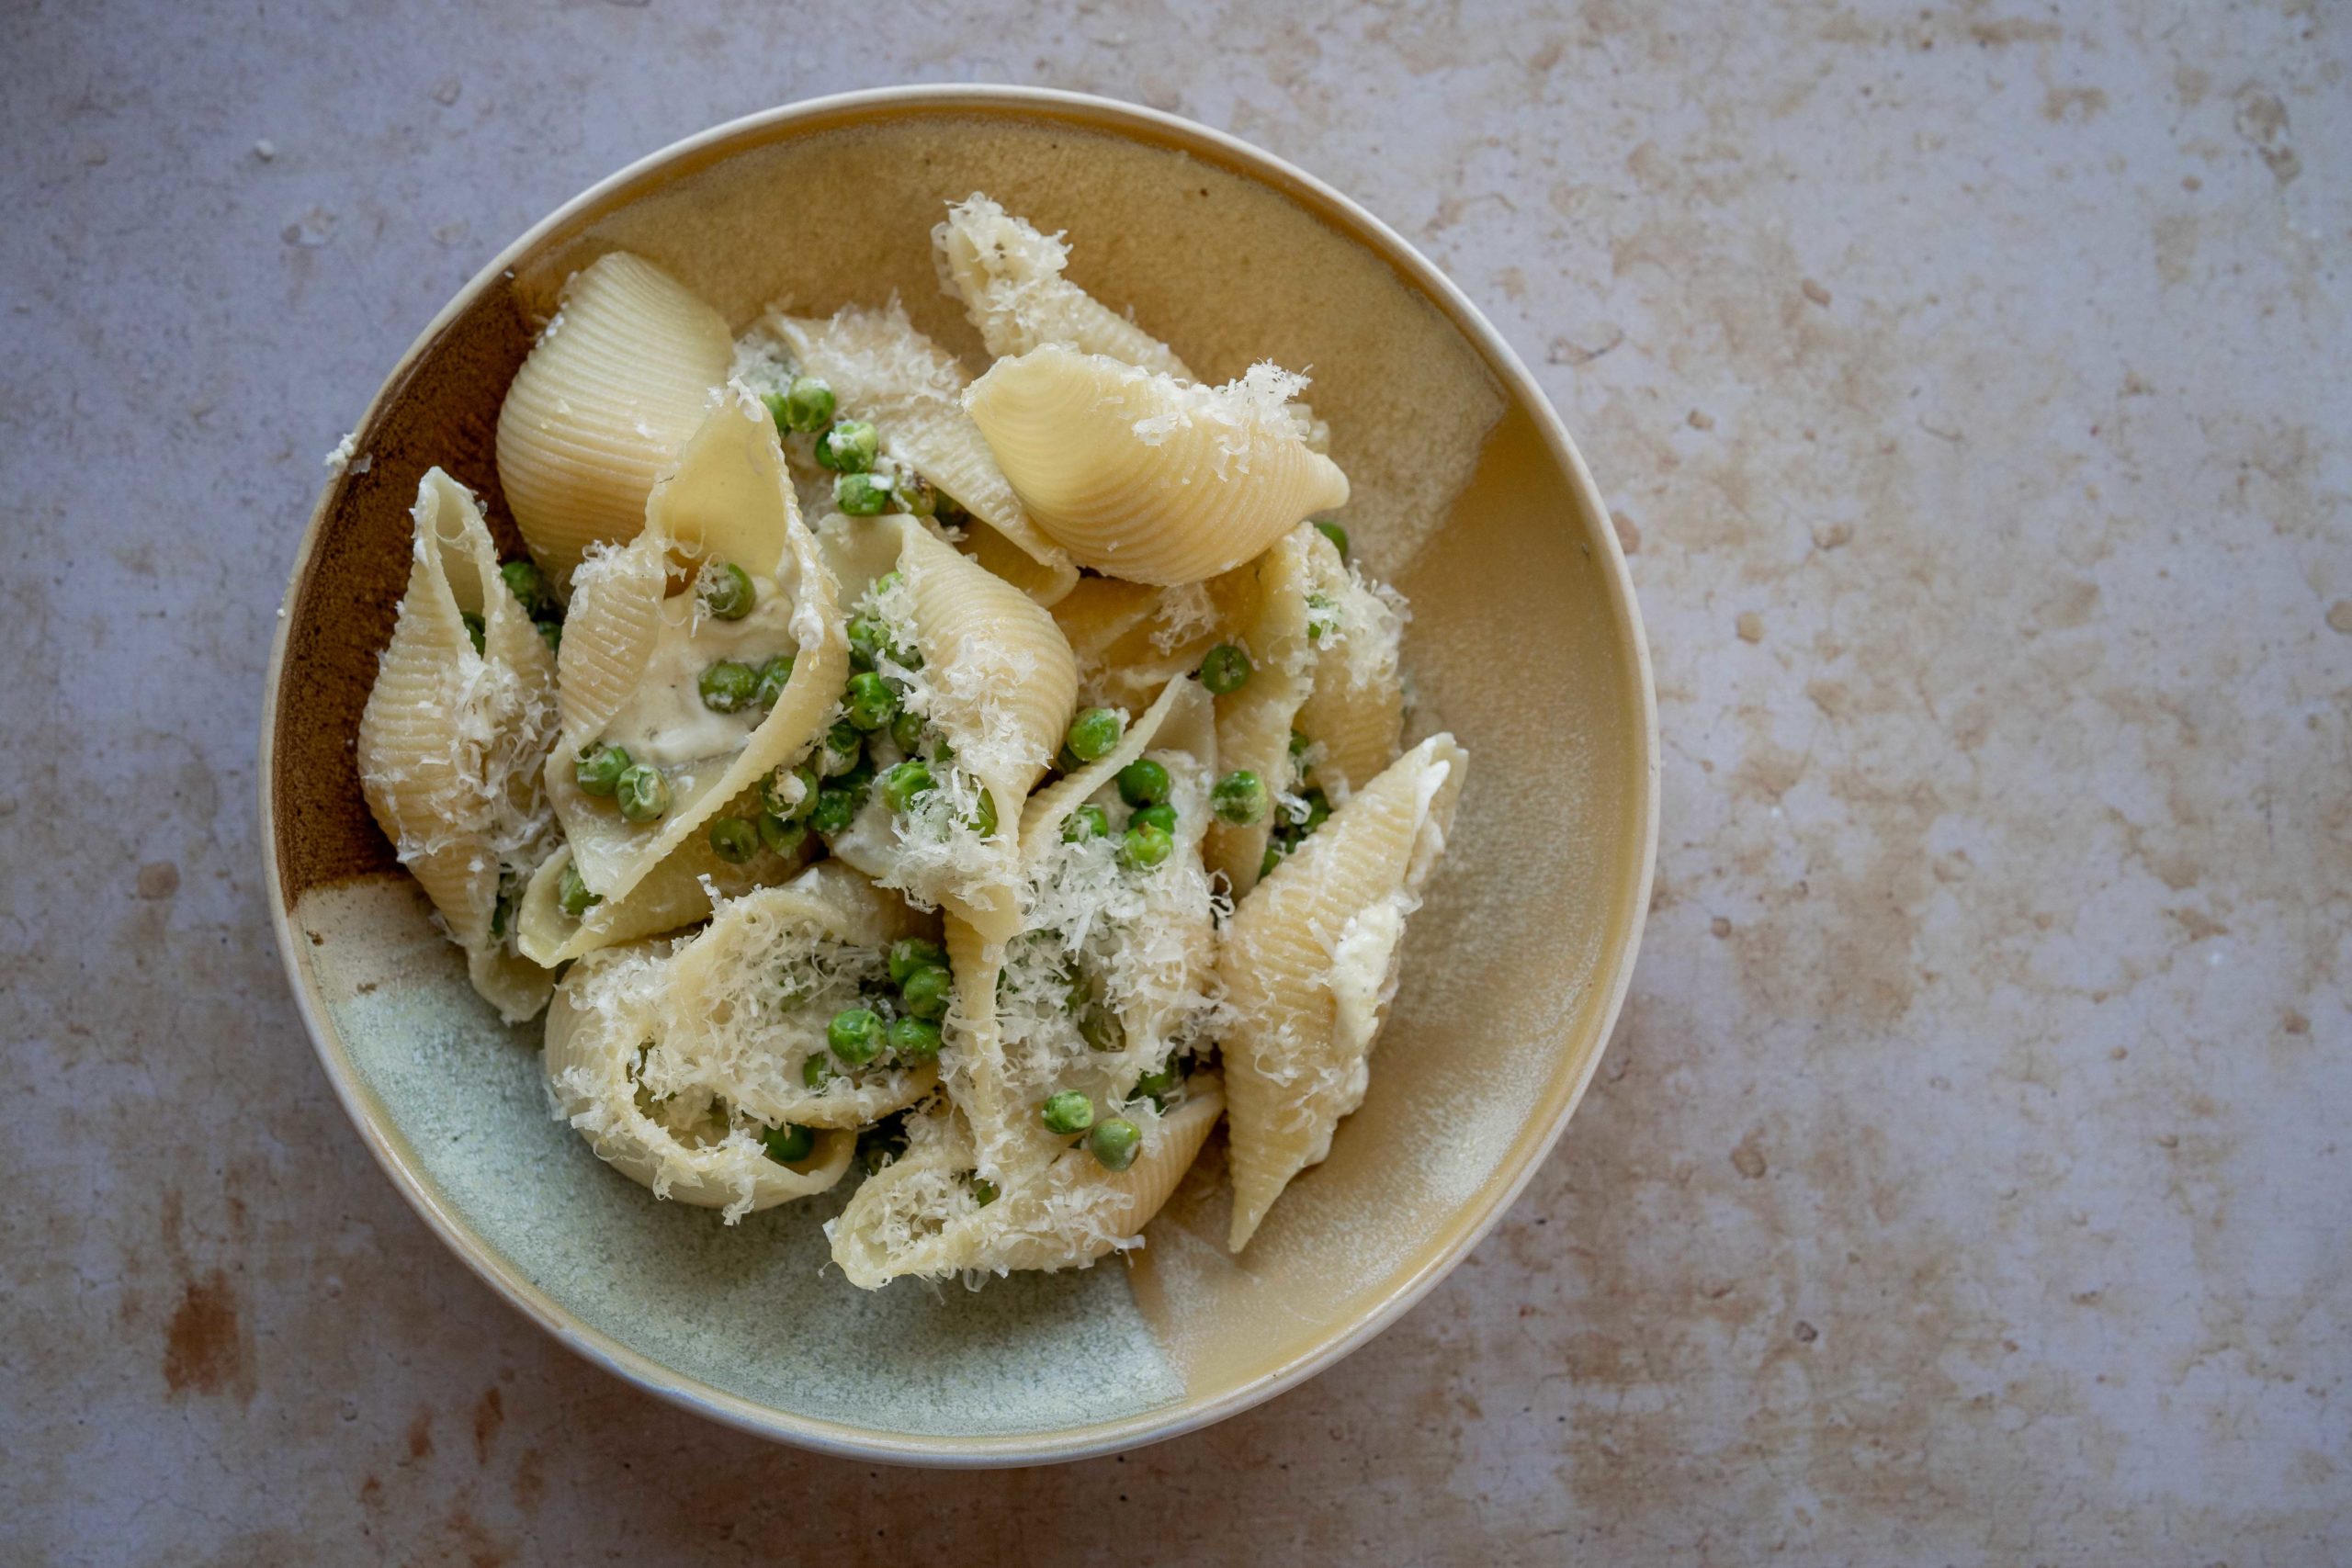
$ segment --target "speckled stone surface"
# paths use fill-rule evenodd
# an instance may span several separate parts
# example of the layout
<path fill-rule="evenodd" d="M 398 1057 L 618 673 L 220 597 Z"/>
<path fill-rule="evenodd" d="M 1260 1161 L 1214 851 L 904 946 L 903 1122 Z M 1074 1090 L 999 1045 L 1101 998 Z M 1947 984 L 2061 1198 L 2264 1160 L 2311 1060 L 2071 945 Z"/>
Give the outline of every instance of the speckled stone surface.
<path fill-rule="evenodd" d="M 2352 106 L 2344 13 L 2317 6 L 1125 7 L 876 5 L 842 18 L 657 0 L 639 6 L 14 6 L 0 52 L 0 495 L 9 542 L 0 559 L 0 1035 L 20 1072 L 0 1160 L 0 1560 L 121 1563 L 736 1562 L 765 1553 L 1231 1559 L 1276 1547 L 1344 1562 L 2330 1562 L 2352 1555 L 2352 1301 L 2343 1127 L 2352 1119 L 2352 461 L 2346 457 Z M 1326 1377 L 1216 1429 L 1117 1460 L 994 1477 L 868 1470 L 764 1446 L 667 1407 L 571 1359 L 448 1258 L 354 1145 L 300 1032 L 266 931 L 253 818 L 254 726 L 272 615 L 327 449 L 428 315 L 510 235 L 605 172 L 715 119 L 831 89 L 941 78 L 1035 82 L 1125 96 L 1241 133 L 1360 197 L 1453 272 L 1539 371 L 1620 513 L 1658 660 L 1666 812 L 1656 910 L 1621 1034 L 1568 1137 L 1495 1235 L 1396 1328 Z"/>

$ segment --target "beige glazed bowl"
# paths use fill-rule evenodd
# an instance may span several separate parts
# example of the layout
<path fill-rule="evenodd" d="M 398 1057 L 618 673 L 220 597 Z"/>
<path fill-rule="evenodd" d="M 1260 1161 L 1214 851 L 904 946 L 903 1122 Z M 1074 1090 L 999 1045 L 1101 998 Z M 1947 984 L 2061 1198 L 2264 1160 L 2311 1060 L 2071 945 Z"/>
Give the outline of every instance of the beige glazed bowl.
<path fill-rule="evenodd" d="M 490 1284 L 575 1351 L 662 1396 L 753 1432 L 845 1456 L 941 1465 L 1016 1464 L 1101 1454 L 1201 1427 L 1293 1386 L 1367 1341 L 1427 1292 L 1492 1225 L 1558 1136 L 1590 1077 L 1627 986 L 1648 896 L 1657 815 L 1655 695 L 1629 577 L 1595 485 L 1527 371 L 1459 290 L 1378 220 L 1308 175 L 1224 135 L 1102 99 L 1037 91 L 943 86 L 833 97 L 742 119 L 666 149 L 569 203 L 486 266 L 427 328 L 377 394 L 355 434 L 359 460 L 328 487 L 301 540 L 267 677 L 260 798 L 276 927 L 306 1025 L 362 1140 L 431 1226 Z M 899 295 L 921 329 L 973 355 L 979 343 L 935 282 L 927 235 L 945 202 L 978 189 L 1071 241 L 1071 276 L 1169 340 L 1204 376 L 1233 377 L 1260 357 L 1304 369 L 1356 496 L 1344 514 L 1361 558 L 1409 596 L 1415 734 L 1450 728 L 1474 755 L 1453 844 L 1408 937 L 1402 981 L 1363 1108 L 1341 1125 L 1329 1159 L 1295 1181 L 1241 1259 L 1226 1255 L 1221 1145 L 1212 1146 L 1130 1262 L 935 1290 L 910 1280 L 867 1295 L 828 1270 L 821 1228 L 848 1190 L 760 1213 L 728 1230 L 711 1212 L 652 1201 L 549 1116 L 537 1068 L 537 1027 L 505 1030 L 474 994 L 362 803 L 350 747 L 411 557 L 409 511 L 424 469 L 437 462 L 481 494 L 510 548 L 492 439 L 503 392 L 568 274 L 610 248 L 636 250 L 681 276 L 740 326 L 772 300 L 815 311 Z"/>

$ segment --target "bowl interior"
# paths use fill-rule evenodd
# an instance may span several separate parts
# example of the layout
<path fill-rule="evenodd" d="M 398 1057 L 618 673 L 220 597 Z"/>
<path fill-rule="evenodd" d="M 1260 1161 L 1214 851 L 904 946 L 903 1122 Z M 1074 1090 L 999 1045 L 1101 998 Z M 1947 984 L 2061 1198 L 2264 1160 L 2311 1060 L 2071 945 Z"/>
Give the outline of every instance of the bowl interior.
<path fill-rule="evenodd" d="M 1467 1249 L 1545 1149 L 1591 1072 L 1630 964 L 1645 889 L 1651 820 L 1649 698 L 1637 625 L 1605 515 L 1524 382 L 1480 349 L 1477 327 L 1350 209 L 1245 150 L 1154 117 L 1038 96 L 918 95 L 787 111 L 676 149 L 581 198 L 469 288 L 387 385 L 356 439 L 366 464 L 329 489 L 291 586 L 266 738 L 266 803 L 297 991 L 362 1133 L 430 1219 L 486 1277 L 574 1346 L 658 1390 L 775 1436 L 885 1457 L 998 1461 L 1091 1452 L 1215 1419 L 1302 1376 L 1372 1332 Z M 974 355 L 979 344 L 933 277 L 927 234 L 944 202 L 979 188 L 1072 242 L 1071 276 L 1172 342 L 1204 375 L 1236 376 L 1257 357 L 1305 368 L 1356 494 L 1346 514 L 1360 557 L 1412 599 L 1413 734 L 1451 728 L 1475 756 L 1453 844 L 1408 941 L 1404 976 L 1363 1107 L 1343 1125 L 1329 1161 L 1295 1181 L 1241 1260 L 1227 1258 L 1216 1145 L 1130 1264 L 935 1291 L 910 1282 L 866 1295 L 827 1271 L 821 1226 L 844 1194 L 784 1206 L 726 1230 L 710 1213 L 653 1201 L 547 1114 L 532 1029 L 506 1031 L 474 996 L 362 805 L 348 750 L 407 567 L 408 511 L 423 471 L 436 461 L 482 494 L 513 545 L 490 455 L 500 398 L 565 276 L 607 248 L 632 248 L 678 274 L 741 325 L 770 300 L 816 311 L 898 294 L 923 331 Z"/>

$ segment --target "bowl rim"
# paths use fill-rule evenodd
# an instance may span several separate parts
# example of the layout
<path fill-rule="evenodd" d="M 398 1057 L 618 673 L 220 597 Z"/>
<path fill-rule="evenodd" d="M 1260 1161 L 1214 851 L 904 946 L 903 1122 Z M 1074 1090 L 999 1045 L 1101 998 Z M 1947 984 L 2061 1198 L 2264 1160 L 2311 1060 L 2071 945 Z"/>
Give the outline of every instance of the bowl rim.
<path fill-rule="evenodd" d="M 1657 721 L 1653 667 L 1629 569 L 1612 528 L 1599 527 L 1602 581 L 1638 686 L 1640 860 L 1619 960 L 1606 978 L 1597 1046 L 1532 1143 L 1522 1127 L 1515 1166 L 1483 1195 L 1481 1207 L 1457 1214 L 1452 1236 L 1364 1313 L 1287 1361 L 1231 1387 L 1107 1421 L 1020 1434 L 899 1435 L 779 1410 L 712 1386 L 590 1326 L 539 1289 L 441 1200 L 356 1066 L 301 964 L 293 910 L 283 897 L 273 784 L 277 718 L 293 609 L 345 475 L 326 481 L 298 544 L 266 663 L 259 746 L 258 802 L 264 877 L 273 931 L 304 1028 L 338 1099 L 377 1163 L 432 1231 L 496 1293 L 575 1354 L 666 1402 L 751 1434 L 848 1460 L 948 1468 L 985 1468 L 1068 1461 L 1114 1454 L 1201 1429 L 1252 1407 L 1331 1367 L 1400 1319 L 1493 1229 L 1551 1152 L 1582 1099 L 1616 1026 L 1637 960 L 1654 880 L 1660 805 Z M 731 119 L 668 144 L 589 186 L 527 229 L 474 274 L 401 353 L 353 429 L 368 430 L 439 335 L 496 280 L 550 236 L 641 177 L 811 122 L 971 112 L 1054 120 L 1193 154 L 1271 189 L 1374 252 L 1461 333 L 1528 412 L 1544 446 L 1592 516 L 1611 515 L 1600 490 L 1553 405 L 1514 350 L 1461 288 L 1383 220 L 1324 181 L 1237 137 L 1172 114 L 1092 94 L 1007 85 L 925 83 L 806 98 Z"/>

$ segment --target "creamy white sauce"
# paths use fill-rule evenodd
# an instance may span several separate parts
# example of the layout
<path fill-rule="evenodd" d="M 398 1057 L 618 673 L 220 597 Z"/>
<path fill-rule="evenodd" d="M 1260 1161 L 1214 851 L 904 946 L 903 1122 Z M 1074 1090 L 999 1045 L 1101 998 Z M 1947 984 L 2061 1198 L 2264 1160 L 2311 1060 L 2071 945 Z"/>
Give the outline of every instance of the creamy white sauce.
<path fill-rule="evenodd" d="M 605 731 L 605 740 L 626 748 L 636 761 L 665 767 L 729 755 L 741 750 L 768 711 L 755 702 L 729 715 L 705 706 L 697 684 L 705 668 L 729 658 L 757 669 L 774 655 L 797 651 L 792 631 L 793 596 L 771 579 L 755 576 L 756 603 L 750 615 L 732 622 L 700 614 L 693 587 L 664 600 L 654 649 L 635 693 Z"/>

